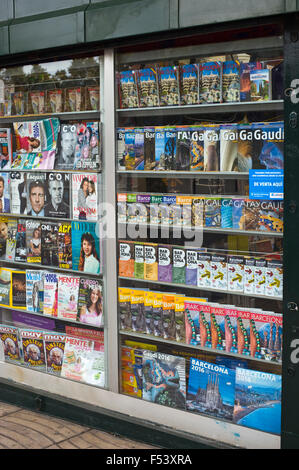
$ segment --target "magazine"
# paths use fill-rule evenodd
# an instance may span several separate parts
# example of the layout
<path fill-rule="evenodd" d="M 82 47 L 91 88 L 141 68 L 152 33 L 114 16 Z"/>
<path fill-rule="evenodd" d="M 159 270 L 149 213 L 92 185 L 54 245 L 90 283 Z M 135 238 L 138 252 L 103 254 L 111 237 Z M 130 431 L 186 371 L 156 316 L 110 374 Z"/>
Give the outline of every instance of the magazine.
<path fill-rule="evenodd" d="M 26 310 L 30 312 L 38 313 L 43 313 L 42 304 L 43 306 L 43 292 L 44 288 L 43 283 L 43 271 L 33 270 L 26 270 Z"/>
<path fill-rule="evenodd" d="M 4 268 L 0 267 L 0 305 L 9 306 L 11 305 L 11 284 L 12 270 L 7 268 Z"/>
<path fill-rule="evenodd" d="M 236 371 L 227 367 L 206 362 L 195 358 L 190 358 L 190 368 L 188 386 L 187 399 L 186 403 L 188 411 L 200 413 L 229 421 L 233 420 L 235 397 L 235 393 Z"/>
<path fill-rule="evenodd" d="M 44 335 L 45 352 L 46 356 L 46 361 L 47 373 L 48 373 L 60 376 L 61 371 L 63 362 L 64 351 L 65 347 L 65 341 L 66 335 L 61 333 L 45 332 Z"/>
<path fill-rule="evenodd" d="M 21 354 L 19 346 L 19 332 L 18 328 L 6 325 L 0 325 L 0 338 L 3 344 L 5 361 L 20 365 L 21 363 Z"/>
<path fill-rule="evenodd" d="M 27 258 L 27 263 L 41 263 L 41 223 L 38 221 L 30 220 L 26 220 L 26 236 Z"/>
<path fill-rule="evenodd" d="M 72 262 L 73 270 L 94 274 L 100 274 L 101 270 L 101 265 L 100 242 L 98 234 L 98 224 L 91 222 L 72 222 Z"/>
<path fill-rule="evenodd" d="M 50 316 L 57 317 L 58 313 L 58 274 L 50 272 L 45 272 L 44 277 L 44 292 L 43 311 L 44 315 L 48 315 Z"/>
<path fill-rule="evenodd" d="M 42 331 L 34 330 L 29 330 L 20 330 L 21 339 L 23 352 L 24 365 L 30 368 L 41 371 L 46 371 L 46 366 L 44 348 L 44 340 Z"/>
<path fill-rule="evenodd" d="M 18 219 L 16 237 L 15 257 L 15 261 L 27 262 L 27 256 L 26 235 L 26 220 L 24 219 Z"/>
<path fill-rule="evenodd" d="M 9 128 L 0 128 L 0 169 L 9 169 L 11 164 L 12 158 L 12 142 L 11 129 Z"/>
<path fill-rule="evenodd" d="M 83 122 L 77 124 L 77 140 L 75 154 L 75 160 L 73 168 L 79 170 L 92 170 L 101 169 L 101 163 L 100 159 L 101 153 L 101 128 L 99 122 Z"/>
<path fill-rule="evenodd" d="M 233 420 L 236 424 L 260 430 L 266 432 L 280 435 L 281 429 L 281 405 L 282 383 L 282 377 L 279 375 L 236 367 L 235 402 Z"/>
<path fill-rule="evenodd" d="M 103 302 L 102 289 L 102 284 L 96 279 L 80 278 L 79 290 L 78 299 L 78 321 L 91 325 L 100 327 L 104 326 Z"/>
<path fill-rule="evenodd" d="M 46 151 L 55 150 L 56 148 L 59 129 L 59 119 L 55 118 L 51 118 L 38 121 L 34 121 L 14 122 L 13 124 L 16 140 L 16 151 L 19 152 L 26 153 Z"/>
<path fill-rule="evenodd" d="M 26 271 L 21 271 L 11 270 L 11 287 L 10 296 L 11 294 L 10 306 L 20 309 L 26 309 Z"/>
<path fill-rule="evenodd" d="M 84 220 L 97 221 L 98 215 L 98 178 L 97 174 L 72 174 L 72 200 L 73 218 L 77 220 Z"/>
<path fill-rule="evenodd" d="M 59 223 L 46 222 L 41 224 L 41 263 L 46 266 L 60 267 L 59 266 L 58 241 L 58 237 Z"/>
<path fill-rule="evenodd" d="M 59 224 L 58 235 L 58 251 L 59 267 L 65 269 L 72 269 L 72 250 L 71 227 L 71 223 L 62 222 Z"/>
<path fill-rule="evenodd" d="M 56 153 L 55 149 L 50 151 L 45 151 L 37 153 L 13 153 L 13 160 L 11 166 L 12 169 L 16 170 L 20 170 L 24 169 L 28 170 L 41 169 L 53 169 L 54 167 L 56 157 Z"/>
<path fill-rule="evenodd" d="M 46 203 L 44 209 L 44 214 L 46 217 L 61 218 L 70 218 L 70 187 L 71 175 L 64 173 L 47 173 L 47 184 Z"/>
<path fill-rule="evenodd" d="M 16 247 L 16 236 L 17 232 L 18 220 L 16 219 L 8 219 L 7 227 L 8 231 L 7 233 L 6 248 L 6 260 L 10 261 L 14 261 L 15 259 Z"/>
<path fill-rule="evenodd" d="M 0 213 L 10 213 L 10 191 L 9 187 L 10 183 L 9 173 L 3 173 L 5 172 L 1 173 L 0 174 Z"/>
<path fill-rule="evenodd" d="M 89 358 L 94 346 L 94 342 L 91 340 L 86 340 L 79 338 L 74 337 L 66 336 L 65 341 L 65 345 L 63 362 L 61 372 L 61 376 L 66 378 L 78 381 L 83 382 L 83 374 L 86 373 L 90 366 L 90 360 Z"/>
<path fill-rule="evenodd" d="M 13 171 L 9 173 L 10 177 L 10 202 L 11 200 L 10 209 L 11 214 L 24 214 L 26 210 L 27 202 L 27 191 L 26 178 L 27 176 L 25 172 Z"/>
<path fill-rule="evenodd" d="M 5 260 L 6 258 L 6 252 L 8 236 L 8 224 L 10 219 L 7 217 L 0 216 L 0 260 Z"/>
<path fill-rule="evenodd" d="M 26 193 L 27 204 L 26 205 L 26 214 L 32 216 L 36 216 L 45 217 L 45 207 L 47 203 L 47 174 L 42 172 L 28 172 L 26 178 L 26 189 L 21 186 L 18 186 L 18 191 L 15 191 L 16 197 L 19 193 L 19 203 L 21 207 L 22 203 L 22 198 L 24 197 L 24 193 Z"/>
<path fill-rule="evenodd" d="M 58 318 L 62 318 L 72 320 L 77 320 L 78 303 L 78 299 L 80 278 L 78 277 L 68 275 L 64 275 L 58 274 Z"/>
<path fill-rule="evenodd" d="M 143 357 L 142 371 L 143 383 L 143 389 L 142 398 L 145 400 L 170 407 L 184 410 L 186 406 L 186 386 L 185 363 L 185 359 L 171 355 L 143 350 Z"/>

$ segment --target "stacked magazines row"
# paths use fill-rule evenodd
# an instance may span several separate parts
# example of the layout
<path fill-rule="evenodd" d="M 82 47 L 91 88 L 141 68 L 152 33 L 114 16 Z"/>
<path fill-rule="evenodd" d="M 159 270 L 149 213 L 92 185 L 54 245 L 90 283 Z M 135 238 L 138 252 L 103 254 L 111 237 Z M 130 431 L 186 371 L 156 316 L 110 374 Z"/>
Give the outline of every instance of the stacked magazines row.
<path fill-rule="evenodd" d="M 251 101 L 267 101 L 273 99 L 281 99 L 283 92 L 283 61 L 279 59 L 259 62 L 220 61 L 209 61 L 203 58 L 197 63 L 190 63 L 190 60 L 182 61 L 183 65 L 177 65 L 160 66 L 156 63 L 152 67 L 146 68 L 136 65 L 134 69 L 121 71 L 118 75 L 120 107 L 125 108 L 183 105 L 192 105 L 208 103 Z"/>
<path fill-rule="evenodd" d="M 281 362 L 282 346 L 282 331 L 283 323 L 282 314 L 251 308 L 239 307 L 208 302 L 207 299 L 190 298 L 181 294 L 157 292 L 132 288 L 119 287 L 118 291 L 119 303 L 120 325 L 121 330 L 135 332 L 198 347 L 210 348 L 212 350 L 243 355 L 254 358 L 277 362 Z"/>
<path fill-rule="evenodd" d="M 144 400 L 171 407 L 222 419 L 240 425 L 275 434 L 280 434 L 281 426 L 281 403 L 282 381 L 280 375 L 265 372 L 248 368 L 247 361 L 237 361 L 217 356 L 214 363 L 202 359 L 199 354 L 190 353 L 183 356 L 159 352 L 155 346 L 126 340 L 122 348 L 122 389 L 123 393 L 140 398 Z"/>
<path fill-rule="evenodd" d="M 37 169 L 80 170 L 99 170 L 101 167 L 101 127 L 99 122 L 94 122 L 78 121 L 67 124 L 63 123 L 57 118 L 51 118 L 35 121 L 13 122 L 13 129 L 9 128 L 0 128 L 0 164 L 1 168 L 9 169 L 10 168 L 27 170 Z"/>
<path fill-rule="evenodd" d="M 11 262 L 37 264 L 41 264 L 47 267 L 66 269 L 94 274 L 99 274 L 102 272 L 101 267 L 102 262 L 98 224 L 94 222 L 43 222 L 39 220 L 29 219 L 17 219 L 0 216 L 0 260 Z"/>
<path fill-rule="evenodd" d="M 283 263 L 279 255 L 270 254 L 266 257 L 249 255 L 245 256 L 221 253 L 203 248 L 190 248 L 179 246 L 165 245 L 153 243 L 142 243 L 119 240 L 119 277 L 148 281 L 153 281 L 158 283 L 177 284 L 188 286 L 196 286 L 203 289 L 226 291 L 230 293 L 243 293 L 247 295 L 259 295 L 273 297 L 281 300 L 283 291 Z"/>
<path fill-rule="evenodd" d="M 243 124 L 234 123 L 220 124 L 212 124 L 208 123 L 188 125 L 133 127 L 117 128 L 117 148 L 118 170 L 123 171 L 141 170 L 150 171 L 188 171 L 201 172 L 205 171 L 246 172 L 252 169 L 283 169 L 284 159 L 284 122 L 258 122 Z"/>
<path fill-rule="evenodd" d="M 129 193 L 118 193 L 117 197 L 118 217 L 118 223 L 145 224 L 180 227 L 199 227 L 231 228 L 237 230 L 249 230 L 265 232 L 283 232 L 283 201 L 265 200 L 256 200 L 238 196 L 201 196 L 161 194 Z"/>
<path fill-rule="evenodd" d="M 0 358 L 6 362 L 24 366 L 31 369 L 101 387 L 105 387 L 104 346 L 104 341 L 103 332 L 91 330 L 83 330 L 78 328 L 66 326 L 66 333 L 36 329 L 23 328 L 2 324 L 0 327 Z"/>
<path fill-rule="evenodd" d="M 0 306 L 48 316 L 56 318 L 88 324 L 99 327 L 104 327 L 103 301 L 102 284 L 100 280 L 90 277 L 83 277 L 40 270 L 21 270 L 5 268 L 0 268 Z"/>

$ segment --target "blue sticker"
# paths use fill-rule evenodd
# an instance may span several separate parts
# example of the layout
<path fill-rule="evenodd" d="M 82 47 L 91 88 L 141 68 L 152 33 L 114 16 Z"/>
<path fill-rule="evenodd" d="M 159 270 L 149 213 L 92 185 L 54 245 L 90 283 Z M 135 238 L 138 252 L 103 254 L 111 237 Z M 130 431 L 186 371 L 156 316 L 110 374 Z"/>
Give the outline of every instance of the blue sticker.
<path fill-rule="evenodd" d="M 284 170 L 249 170 L 249 198 L 257 200 L 284 200 Z"/>

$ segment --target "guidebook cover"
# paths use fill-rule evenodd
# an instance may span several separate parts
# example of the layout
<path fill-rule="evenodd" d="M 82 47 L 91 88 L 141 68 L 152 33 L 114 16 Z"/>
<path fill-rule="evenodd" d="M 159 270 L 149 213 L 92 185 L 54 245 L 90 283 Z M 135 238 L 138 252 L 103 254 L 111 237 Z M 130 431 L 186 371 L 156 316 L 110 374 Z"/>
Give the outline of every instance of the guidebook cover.
<path fill-rule="evenodd" d="M 191 105 L 198 104 L 199 98 L 199 87 L 198 68 L 198 64 L 188 64 L 180 66 L 180 76 L 181 98 L 181 105 Z"/>
<path fill-rule="evenodd" d="M 184 358 L 166 354 L 144 350 L 143 355 L 142 373 L 143 379 L 143 389 L 142 398 L 145 400 L 171 407 L 184 410 L 186 406 L 186 385 L 185 362 Z"/>
<path fill-rule="evenodd" d="M 281 431 L 281 405 L 282 383 L 282 376 L 248 369 L 236 368 L 236 386 L 234 416 L 234 423 L 244 426 L 279 435 Z"/>
<path fill-rule="evenodd" d="M 235 389 L 236 371 L 223 366 L 214 364 L 196 359 L 191 357 L 190 362 L 190 367 L 188 387 L 187 398 L 186 402 L 188 411 L 200 413 L 230 421 L 234 420 L 233 419 L 235 396 Z"/>
<path fill-rule="evenodd" d="M 159 106 L 159 100 L 158 79 L 157 72 L 155 68 L 145 68 L 147 69 L 142 69 L 137 72 L 137 76 L 139 92 L 140 107 L 152 107 Z"/>
<path fill-rule="evenodd" d="M 136 72 L 132 70 L 126 70 L 128 71 L 123 71 L 119 73 L 119 86 L 120 108 L 137 108 L 139 105 L 138 89 Z"/>
<path fill-rule="evenodd" d="M 221 84 L 222 68 L 220 62 L 208 62 L 199 64 L 199 103 L 220 103 L 221 99 Z"/>

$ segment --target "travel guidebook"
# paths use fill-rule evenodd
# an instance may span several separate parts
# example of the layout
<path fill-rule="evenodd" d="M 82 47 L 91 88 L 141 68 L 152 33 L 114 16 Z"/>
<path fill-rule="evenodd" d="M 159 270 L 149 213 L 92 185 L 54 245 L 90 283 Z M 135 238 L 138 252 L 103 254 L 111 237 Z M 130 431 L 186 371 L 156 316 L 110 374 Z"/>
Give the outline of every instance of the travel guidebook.
<path fill-rule="evenodd" d="M 120 107 L 123 108 L 137 108 L 139 105 L 138 89 L 137 80 L 137 76 L 136 72 L 132 70 L 124 71 L 119 73 L 119 85 Z"/>
<path fill-rule="evenodd" d="M 206 414 L 215 418 L 219 418 L 231 421 L 233 420 L 235 397 L 235 381 L 236 371 L 223 366 L 210 363 L 194 358 L 190 358 L 190 367 L 186 405 L 188 411 Z"/>
<path fill-rule="evenodd" d="M 77 220 L 97 221 L 98 213 L 98 202 L 97 198 L 98 190 L 98 178 L 97 174 L 72 174 L 72 202 L 73 218 Z"/>
<path fill-rule="evenodd" d="M 143 380 L 143 387 L 142 398 L 145 400 L 171 407 L 184 410 L 186 406 L 186 386 L 185 363 L 185 359 L 171 355 L 144 350 L 143 353 L 142 374 Z"/>
<path fill-rule="evenodd" d="M 101 270 L 100 245 L 99 235 L 97 231 L 98 227 L 96 223 L 90 222 L 72 222 L 72 262 L 73 270 L 80 271 L 92 274 L 100 274 Z"/>
<path fill-rule="evenodd" d="M 236 368 L 236 379 L 235 402 L 233 420 L 236 424 L 279 435 L 281 431 L 281 405 L 282 383 L 282 377 L 279 375 L 258 371 L 240 368 Z"/>

